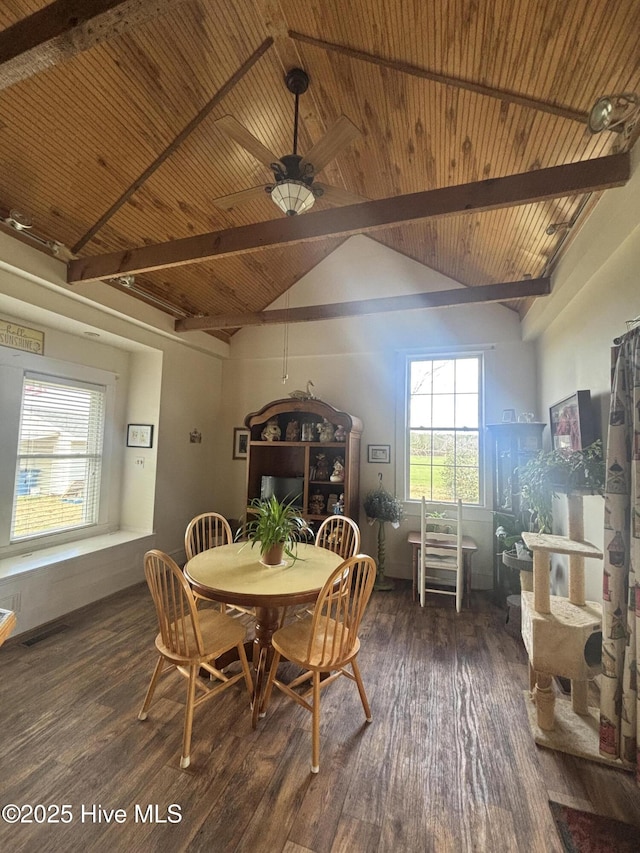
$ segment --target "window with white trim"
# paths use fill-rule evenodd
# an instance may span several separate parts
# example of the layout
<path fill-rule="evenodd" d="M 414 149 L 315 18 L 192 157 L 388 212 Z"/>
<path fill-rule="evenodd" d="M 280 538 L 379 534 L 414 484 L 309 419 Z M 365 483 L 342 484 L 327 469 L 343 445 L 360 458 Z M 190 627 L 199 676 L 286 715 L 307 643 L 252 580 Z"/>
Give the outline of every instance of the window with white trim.
<path fill-rule="evenodd" d="M 480 504 L 481 486 L 481 384 L 482 364 L 480 355 L 463 355 L 454 357 L 409 357 L 407 363 L 407 428 L 406 489 L 405 500 L 419 500 L 424 495 L 428 501 L 451 502 L 461 499 L 466 504 Z"/>
<path fill-rule="evenodd" d="M 106 387 L 81 381 L 28 372 L 24 374 L 10 539 L 12 543 L 32 538 L 97 525 L 99 517 L 106 402 Z"/>

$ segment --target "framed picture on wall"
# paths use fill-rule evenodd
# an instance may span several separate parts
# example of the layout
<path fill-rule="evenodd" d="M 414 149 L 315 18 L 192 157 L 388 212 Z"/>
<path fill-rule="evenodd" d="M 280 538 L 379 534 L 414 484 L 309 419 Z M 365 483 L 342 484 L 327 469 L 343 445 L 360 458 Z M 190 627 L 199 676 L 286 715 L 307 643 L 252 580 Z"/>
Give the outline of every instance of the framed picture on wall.
<path fill-rule="evenodd" d="M 248 454 L 249 438 L 250 434 L 249 430 L 244 428 L 234 428 L 233 449 L 233 459 L 248 459 Z"/>
<path fill-rule="evenodd" d="M 570 452 L 584 449 L 596 440 L 596 432 L 590 394 L 590 390 L 581 390 L 551 406 L 550 411 L 550 425 L 553 448 Z"/>
<path fill-rule="evenodd" d="M 390 463 L 390 445 L 368 445 L 368 463 Z"/>
<path fill-rule="evenodd" d="M 152 448 L 154 425 L 139 424 L 128 424 L 127 429 L 127 447 Z"/>

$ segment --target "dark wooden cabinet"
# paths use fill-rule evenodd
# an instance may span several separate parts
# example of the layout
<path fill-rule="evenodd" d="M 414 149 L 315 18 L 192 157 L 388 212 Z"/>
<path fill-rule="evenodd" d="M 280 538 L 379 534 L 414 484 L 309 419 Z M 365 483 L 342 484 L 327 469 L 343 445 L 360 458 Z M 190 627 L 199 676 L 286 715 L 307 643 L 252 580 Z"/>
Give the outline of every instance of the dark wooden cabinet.
<path fill-rule="evenodd" d="M 251 500 L 262 496 L 266 485 L 291 492 L 300 489 L 302 514 L 309 522 L 318 522 L 331 514 L 330 501 L 344 493 L 344 514 L 357 520 L 359 515 L 359 475 L 362 423 L 357 417 L 340 411 L 320 400 L 301 400 L 286 398 L 269 403 L 245 418 L 245 426 L 250 430 L 247 472 L 247 507 Z M 343 481 L 333 483 L 330 479 L 338 459 L 344 468 Z M 273 431 L 280 436 L 270 441 L 263 437 L 268 423 L 278 428 Z M 319 433 L 318 425 L 324 425 L 323 435 Z M 331 440 L 320 441 L 329 436 Z M 297 477 L 298 486 L 293 485 Z"/>
<path fill-rule="evenodd" d="M 518 476 L 518 468 L 522 467 L 542 449 L 542 435 L 545 427 L 545 423 L 524 423 L 517 422 L 487 425 L 491 437 L 493 476 L 493 491 L 494 529 L 501 525 L 510 528 L 509 518 L 513 519 L 514 524 L 519 521 L 518 517 L 521 510 L 521 500 Z M 493 576 L 494 598 L 497 604 L 504 606 L 508 595 L 519 591 L 519 583 L 518 574 L 503 563 L 502 554 L 503 544 L 496 537 Z"/>
<path fill-rule="evenodd" d="M 493 477 L 493 507 L 494 511 L 517 514 L 520 510 L 520 496 L 517 469 L 523 466 L 542 449 L 542 435 L 545 423 L 501 423 L 488 425 L 492 443 Z"/>

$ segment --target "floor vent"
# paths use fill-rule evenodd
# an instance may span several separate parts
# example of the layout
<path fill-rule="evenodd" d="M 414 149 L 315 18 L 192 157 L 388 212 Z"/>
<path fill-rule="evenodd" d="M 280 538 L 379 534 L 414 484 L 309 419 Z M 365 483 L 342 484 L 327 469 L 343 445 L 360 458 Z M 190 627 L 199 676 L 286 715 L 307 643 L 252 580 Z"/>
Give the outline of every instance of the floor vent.
<path fill-rule="evenodd" d="M 52 626 L 44 630 L 38 634 L 32 636 L 22 641 L 21 645 L 25 647 L 30 647 L 50 637 L 68 630 L 69 626 L 65 624 L 57 624 L 59 625 Z"/>

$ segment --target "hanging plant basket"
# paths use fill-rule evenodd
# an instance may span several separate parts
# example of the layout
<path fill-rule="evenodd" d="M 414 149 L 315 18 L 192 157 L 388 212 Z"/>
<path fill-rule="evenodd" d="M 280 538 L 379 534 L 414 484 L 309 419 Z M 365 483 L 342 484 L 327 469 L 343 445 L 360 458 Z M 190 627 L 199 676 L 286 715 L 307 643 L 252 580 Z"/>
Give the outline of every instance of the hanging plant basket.
<path fill-rule="evenodd" d="M 377 544 L 378 548 L 377 563 L 377 574 L 374 589 L 382 591 L 388 591 L 394 588 L 393 582 L 385 578 L 385 523 L 390 522 L 394 528 L 398 527 L 403 515 L 403 503 L 382 486 L 382 475 L 379 473 L 379 484 L 378 488 L 369 492 L 366 496 L 364 502 L 364 509 L 370 524 L 378 522 L 378 531 Z"/>

